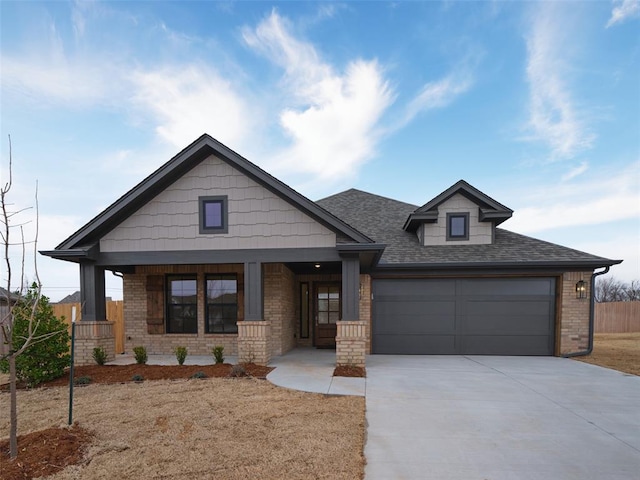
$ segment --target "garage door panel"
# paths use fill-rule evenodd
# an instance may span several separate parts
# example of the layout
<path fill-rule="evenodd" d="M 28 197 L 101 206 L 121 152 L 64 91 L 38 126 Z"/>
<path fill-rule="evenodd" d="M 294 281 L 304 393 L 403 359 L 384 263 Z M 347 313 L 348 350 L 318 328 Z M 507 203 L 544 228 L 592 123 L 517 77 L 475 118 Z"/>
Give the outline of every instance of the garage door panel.
<path fill-rule="evenodd" d="M 455 280 L 439 280 L 436 282 L 429 282 L 425 283 L 411 279 L 395 279 L 393 280 L 376 280 L 373 291 L 374 298 L 378 295 L 386 295 L 396 297 L 418 296 L 418 298 L 426 296 L 454 296 L 456 293 L 456 285 Z"/>
<path fill-rule="evenodd" d="M 455 335 L 456 331 L 455 316 L 446 315 L 426 314 L 424 313 L 418 316 L 412 315 L 395 315 L 392 321 L 382 323 L 378 322 L 374 324 L 373 331 L 373 335 L 392 335 L 400 333 L 409 335 L 436 334 L 448 334 Z"/>
<path fill-rule="evenodd" d="M 374 280 L 372 345 L 374 353 L 404 354 L 485 354 L 508 355 L 553 355 L 555 311 L 555 278 L 509 278 L 477 279 L 396 279 Z"/>
<path fill-rule="evenodd" d="M 466 314 L 476 316 L 511 315 L 519 315 L 525 312 L 529 315 L 536 315 L 548 318 L 549 314 L 549 299 L 529 300 L 522 299 L 516 300 L 500 301 L 497 297 L 485 300 L 466 300 L 464 307 Z"/>
<path fill-rule="evenodd" d="M 548 278 L 506 278 L 504 279 L 468 279 L 458 280 L 459 283 L 457 293 L 462 296 L 485 295 L 491 296 L 495 295 L 499 295 L 503 297 L 523 295 L 527 296 L 536 295 L 547 296 L 554 293 Z"/>
<path fill-rule="evenodd" d="M 500 335 L 494 336 L 486 335 L 464 336 L 461 342 L 461 354 L 468 355 L 495 355 L 497 350 L 502 355 L 548 355 L 549 347 L 549 335 L 541 335 L 537 336 L 531 335 L 524 336 L 520 335 Z"/>
<path fill-rule="evenodd" d="M 425 301 L 386 301 L 384 300 L 376 301 L 376 310 L 382 315 L 396 315 L 400 312 L 404 315 L 412 315 L 416 316 L 429 315 L 433 316 L 444 315 L 455 315 L 455 300 L 427 300 Z M 428 302 L 428 308 L 424 307 Z"/>
<path fill-rule="evenodd" d="M 541 318 L 534 315 L 523 315 L 519 316 L 507 315 L 502 316 L 495 316 L 490 319 L 483 317 L 477 317 L 473 316 L 467 317 L 461 325 L 461 335 L 483 335 L 494 334 L 498 332 L 502 335 L 548 335 L 549 330 L 548 317 Z"/>
<path fill-rule="evenodd" d="M 408 355 L 429 353 L 435 355 L 443 355 L 450 354 L 455 348 L 455 335 L 406 335 L 383 335 L 375 337 L 373 346 L 375 353 L 384 354 L 408 354 Z"/>

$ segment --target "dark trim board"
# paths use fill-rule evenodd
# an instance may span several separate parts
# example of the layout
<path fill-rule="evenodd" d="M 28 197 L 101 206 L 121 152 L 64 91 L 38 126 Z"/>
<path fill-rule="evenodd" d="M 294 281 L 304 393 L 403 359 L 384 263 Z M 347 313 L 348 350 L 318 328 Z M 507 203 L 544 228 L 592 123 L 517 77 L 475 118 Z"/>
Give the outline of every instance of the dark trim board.
<path fill-rule="evenodd" d="M 556 300 L 556 278 L 552 277 L 486 278 L 397 279 L 374 279 L 372 287 L 373 296 L 372 311 L 372 352 L 380 354 L 531 355 L 553 355 L 555 346 Z"/>

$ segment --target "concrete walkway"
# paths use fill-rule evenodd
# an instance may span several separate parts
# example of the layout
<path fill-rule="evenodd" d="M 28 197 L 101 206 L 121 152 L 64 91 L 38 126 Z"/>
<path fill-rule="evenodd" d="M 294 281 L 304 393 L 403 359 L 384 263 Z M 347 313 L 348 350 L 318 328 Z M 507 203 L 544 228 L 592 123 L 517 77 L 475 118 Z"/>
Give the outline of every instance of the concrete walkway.
<path fill-rule="evenodd" d="M 365 454 L 367 461 L 365 476 L 367 480 L 397 479 L 480 480 L 548 479 L 565 480 L 640 479 L 640 377 L 634 376 L 568 359 L 548 357 L 376 356 L 369 356 L 367 362 L 366 413 L 368 424 Z"/>
<path fill-rule="evenodd" d="M 335 350 L 326 350 L 311 348 L 297 348 L 283 355 L 271 359 L 269 366 L 277 367 L 267 376 L 267 380 L 278 386 L 309 392 L 340 395 L 350 395 L 365 396 L 366 378 L 332 377 L 335 366 L 336 354 Z"/>

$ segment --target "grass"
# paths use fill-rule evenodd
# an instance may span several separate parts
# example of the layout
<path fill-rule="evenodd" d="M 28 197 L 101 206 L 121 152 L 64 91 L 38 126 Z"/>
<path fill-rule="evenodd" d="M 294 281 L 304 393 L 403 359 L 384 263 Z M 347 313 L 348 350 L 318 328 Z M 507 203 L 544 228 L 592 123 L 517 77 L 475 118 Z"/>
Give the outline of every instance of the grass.
<path fill-rule="evenodd" d="M 601 366 L 636 375 L 640 375 L 640 332 L 634 333 L 619 333 L 597 334 L 594 337 L 594 349 L 591 355 L 583 357 L 575 357 L 576 360 Z"/>
<path fill-rule="evenodd" d="M 143 478 L 294 479 L 316 478 L 355 479 L 363 478 L 364 466 L 363 448 L 365 428 L 364 399 L 360 397 L 339 397 L 293 391 L 274 386 L 263 380 L 210 378 L 205 380 L 161 380 L 136 384 L 90 385 L 75 390 L 74 420 L 93 435 L 83 463 L 66 468 L 55 475 L 54 479 Z M 19 434 L 26 434 L 65 424 L 67 419 L 68 391 L 64 386 L 19 391 Z M 9 394 L 0 392 L 0 411 L 9 412 Z M 0 417 L 0 433 L 8 432 L 8 414 Z"/>

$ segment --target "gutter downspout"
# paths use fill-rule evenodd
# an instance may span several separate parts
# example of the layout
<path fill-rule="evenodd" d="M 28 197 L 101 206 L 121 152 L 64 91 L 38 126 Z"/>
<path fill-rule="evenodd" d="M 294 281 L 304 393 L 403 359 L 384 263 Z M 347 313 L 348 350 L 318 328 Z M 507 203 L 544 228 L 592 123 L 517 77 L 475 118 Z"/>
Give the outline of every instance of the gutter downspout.
<path fill-rule="evenodd" d="M 589 324 L 589 338 L 588 347 L 586 350 L 582 351 L 565 354 L 562 356 L 565 358 L 569 358 L 579 356 L 583 356 L 591 354 L 593 350 L 594 334 L 595 318 L 595 281 L 597 276 L 603 275 L 609 272 L 610 268 L 608 265 L 603 271 L 593 273 L 590 284 L 590 301 Z"/>

